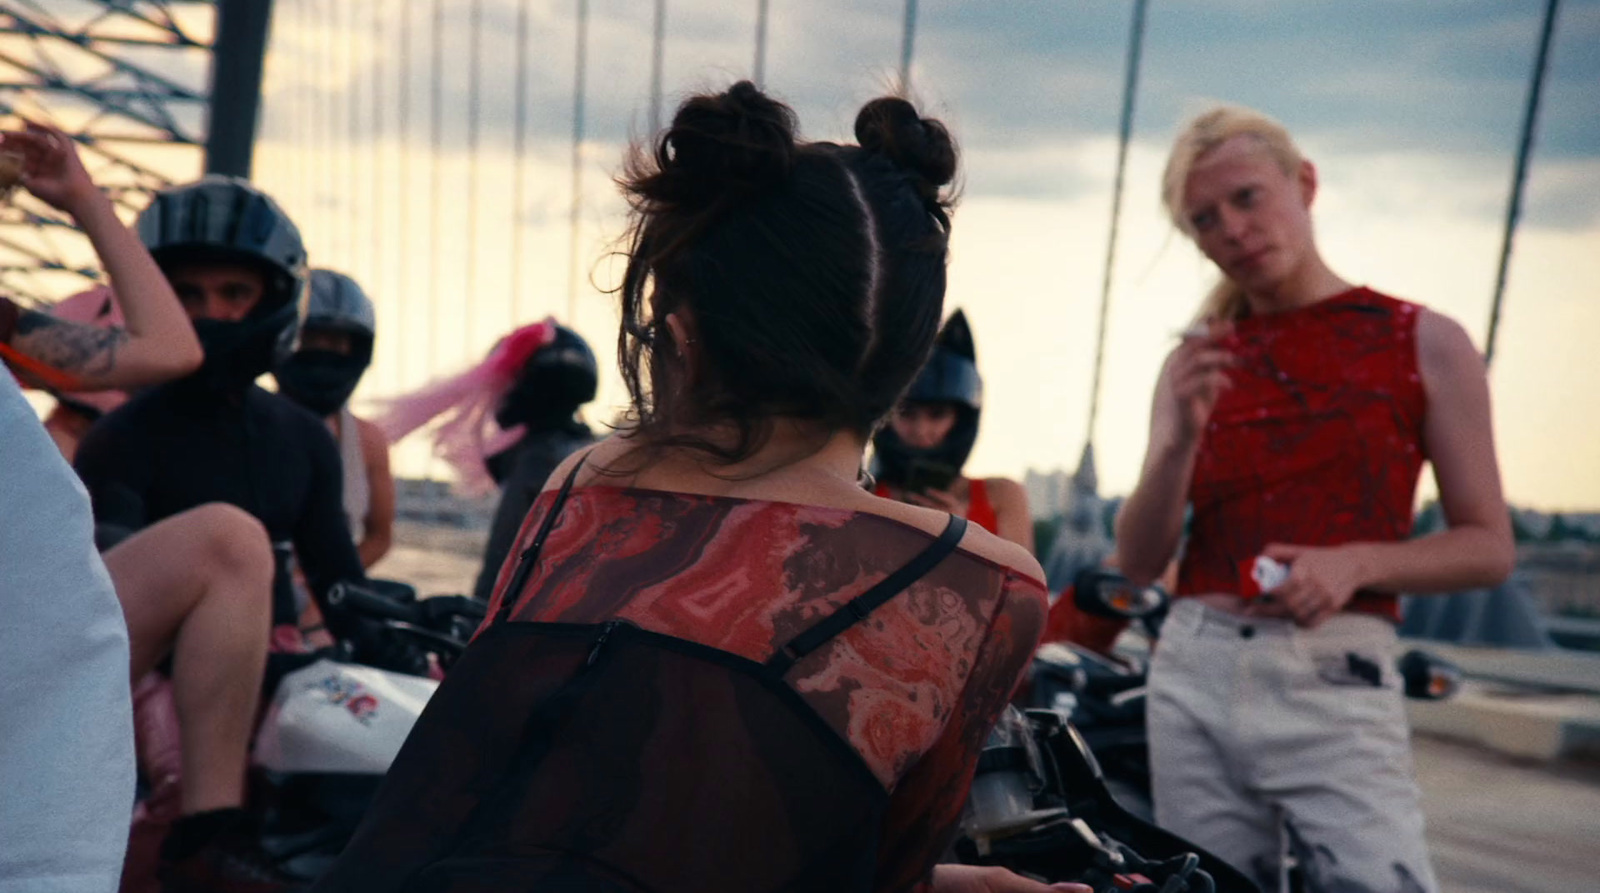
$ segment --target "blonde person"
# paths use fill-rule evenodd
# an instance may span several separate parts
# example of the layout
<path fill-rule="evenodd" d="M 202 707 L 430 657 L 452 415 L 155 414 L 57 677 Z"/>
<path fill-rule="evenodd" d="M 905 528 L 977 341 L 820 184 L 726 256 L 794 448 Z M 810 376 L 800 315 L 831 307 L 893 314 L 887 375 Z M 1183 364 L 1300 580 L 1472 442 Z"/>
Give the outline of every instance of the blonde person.
<path fill-rule="evenodd" d="M 1194 510 L 1172 610 L 1150 672 L 1149 730 L 1157 820 L 1277 887 L 1279 850 L 1286 840 L 1310 891 L 1430 891 L 1437 888 L 1427 855 L 1399 683 L 1392 662 L 1399 593 L 1445 592 L 1494 584 L 1510 573 L 1514 553 L 1494 450 L 1484 364 L 1462 327 L 1438 313 L 1348 281 L 1329 268 L 1317 250 L 1310 219 L 1319 177 L 1281 125 L 1256 111 L 1223 105 L 1190 121 L 1177 137 L 1166 168 L 1163 196 L 1173 221 L 1223 274 L 1192 331 L 1167 359 L 1155 390 L 1148 450 L 1138 484 L 1116 520 L 1123 571 L 1140 582 L 1155 579 L 1177 551 L 1187 506 Z M 1431 461 L 1449 529 L 1408 540 L 1418 477 L 1424 461 Z M 1258 555 L 1287 566 L 1287 579 L 1259 597 L 1248 598 Z"/>

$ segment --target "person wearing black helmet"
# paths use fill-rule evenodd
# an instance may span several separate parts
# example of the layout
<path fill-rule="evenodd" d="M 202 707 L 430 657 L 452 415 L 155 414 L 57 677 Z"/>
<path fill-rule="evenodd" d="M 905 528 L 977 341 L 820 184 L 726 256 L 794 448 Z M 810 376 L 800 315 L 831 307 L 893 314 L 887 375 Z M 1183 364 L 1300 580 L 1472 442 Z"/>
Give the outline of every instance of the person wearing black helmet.
<path fill-rule="evenodd" d="M 525 433 L 517 443 L 485 459 L 485 465 L 502 490 L 487 543 L 483 563 L 474 588 L 474 595 L 486 600 L 491 596 L 496 578 L 528 511 L 551 473 L 568 455 L 594 442 L 595 436 L 579 415 L 582 406 L 595 398 L 598 380 L 597 359 L 587 342 L 572 329 L 557 324 L 554 342 L 531 354 L 496 407 L 495 420 L 504 430 L 522 426 Z"/>
<path fill-rule="evenodd" d="M 206 503 L 227 503 L 255 516 L 274 543 L 290 544 L 319 603 L 336 581 L 363 579 L 363 570 L 344 517 L 338 449 L 320 419 L 286 399 L 257 387 L 253 382 L 295 345 L 303 305 L 307 260 L 298 230 L 272 199 L 242 179 L 213 175 L 161 192 L 139 218 L 136 229 L 189 315 L 205 355 L 198 371 L 142 393 L 95 424 L 81 444 L 75 464 L 90 493 L 98 523 L 134 531 Z M 161 874 L 167 889 L 274 890 L 294 882 L 275 870 L 242 818 L 242 752 L 239 795 L 179 819 L 163 845 Z M 288 549 L 275 549 L 281 558 L 270 592 L 274 623 L 295 623 L 293 588 L 282 557 Z M 334 635 L 358 635 L 357 620 L 324 611 Z M 228 692 L 249 715 L 260 690 Z"/>
<path fill-rule="evenodd" d="M 392 540 L 396 498 L 386 437 L 376 425 L 353 414 L 347 403 L 374 356 L 376 317 L 373 303 L 353 278 L 331 270 L 313 269 L 310 276 L 310 291 L 297 349 L 279 361 L 273 370 L 279 393 L 324 419 L 339 446 L 343 476 L 342 499 L 346 517 L 363 566 L 370 569 L 389 550 Z"/>
<path fill-rule="evenodd" d="M 1005 478 L 967 478 L 961 472 L 975 444 L 982 405 L 982 381 L 977 369 L 972 333 L 964 313 L 958 309 L 945 323 L 927 362 L 888 421 L 873 437 L 874 459 L 872 469 L 877 495 L 947 511 L 967 519 L 1033 552 L 1032 524 L 1025 491 L 1019 483 Z"/>

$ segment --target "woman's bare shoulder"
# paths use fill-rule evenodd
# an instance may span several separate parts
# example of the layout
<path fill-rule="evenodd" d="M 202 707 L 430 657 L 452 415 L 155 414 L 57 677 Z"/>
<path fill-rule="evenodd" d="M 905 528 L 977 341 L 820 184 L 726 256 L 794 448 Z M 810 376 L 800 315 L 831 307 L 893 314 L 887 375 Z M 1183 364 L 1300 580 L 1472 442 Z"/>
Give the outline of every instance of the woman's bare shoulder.
<path fill-rule="evenodd" d="M 594 445 L 577 451 L 569 455 L 558 464 L 544 484 L 541 491 L 558 489 L 581 461 L 586 465 L 585 471 L 579 474 L 577 484 L 595 483 L 598 476 L 597 469 L 604 469 L 628 452 L 630 447 L 622 441 L 625 439 L 614 434 L 600 440 Z"/>
<path fill-rule="evenodd" d="M 1037 560 L 1022 546 L 1004 539 L 975 524 L 969 523 L 959 548 L 978 557 L 1033 579 L 1043 581 L 1044 574 Z M 861 510 L 869 513 L 885 516 L 933 534 L 942 532 L 948 522 L 948 515 L 941 511 L 885 498 L 864 494 L 872 503 Z"/>
<path fill-rule="evenodd" d="M 1424 307 L 1420 312 L 1417 321 L 1417 344 L 1419 365 L 1425 375 L 1429 372 L 1459 371 L 1462 367 L 1473 369 L 1482 367 L 1482 357 L 1465 328 L 1451 317 Z"/>
<path fill-rule="evenodd" d="M 790 491 L 736 493 L 739 498 L 772 499 L 885 517 L 936 536 L 947 527 L 948 515 L 941 511 L 876 496 L 862 489 L 850 488 L 830 488 L 825 491 L 797 493 Z M 587 450 L 568 457 L 555 470 L 545 484 L 544 490 L 558 489 L 579 461 L 586 461 L 586 467 L 577 478 L 578 485 L 599 484 L 628 485 L 630 475 L 608 478 L 602 469 L 628 468 L 635 446 L 622 435 L 613 435 Z M 1017 573 L 1041 581 L 1044 576 L 1039 564 L 1025 548 L 1001 538 L 974 524 L 969 524 L 960 546 L 966 552 Z"/>

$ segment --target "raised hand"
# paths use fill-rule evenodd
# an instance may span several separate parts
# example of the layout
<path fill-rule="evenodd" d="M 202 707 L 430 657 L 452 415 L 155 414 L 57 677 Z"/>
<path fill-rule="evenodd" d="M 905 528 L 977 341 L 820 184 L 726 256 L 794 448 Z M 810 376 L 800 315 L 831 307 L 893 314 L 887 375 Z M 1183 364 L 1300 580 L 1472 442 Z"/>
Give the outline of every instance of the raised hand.
<path fill-rule="evenodd" d="M 1173 354 L 1168 372 L 1171 398 L 1175 404 L 1175 419 L 1180 437 L 1189 444 L 1199 440 L 1222 392 L 1230 386 L 1227 370 L 1235 364 L 1235 356 L 1220 344 L 1233 330 L 1230 323 L 1214 322 L 1207 325 L 1202 333 L 1185 334 L 1183 341 Z"/>
<path fill-rule="evenodd" d="M 104 197 L 83 166 L 71 138 L 56 128 L 28 121 L 25 130 L 0 133 L 0 148 L 18 152 L 23 156 L 21 184 L 46 204 L 77 217 L 90 203 Z"/>

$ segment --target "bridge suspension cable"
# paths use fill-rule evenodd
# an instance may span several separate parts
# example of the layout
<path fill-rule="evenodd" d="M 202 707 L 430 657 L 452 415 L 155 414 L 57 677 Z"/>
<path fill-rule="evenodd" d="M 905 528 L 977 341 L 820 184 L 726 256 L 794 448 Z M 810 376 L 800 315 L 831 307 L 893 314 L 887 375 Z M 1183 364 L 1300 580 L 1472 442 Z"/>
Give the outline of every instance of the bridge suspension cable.
<path fill-rule="evenodd" d="M 516 53 L 514 103 L 512 228 L 511 323 L 515 325 L 524 319 L 523 305 L 526 289 L 523 253 L 523 221 L 526 214 L 526 160 L 528 87 L 529 29 L 529 0 L 519 0 L 516 30 Z"/>
<path fill-rule="evenodd" d="M 571 160 L 571 197 L 567 316 L 565 323 L 570 326 L 576 325 L 580 261 L 580 234 L 582 199 L 582 179 L 583 147 L 585 136 L 585 108 L 586 68 L 589 4 L 588 0 L 577 0 L 577 15 Z"/>
<path fill-rule="evenodd" d="M 905 0 L 899 80 L 899 86 L 902 94 L 909 94 L 911 83 L 911 68 L 913 60 L 914 42 L 917 18 L 917 0 Z"/>
<path fill-rule="evenodd" d="M 1086 431 L 1086 453 L 1092 446 L 1098 415 L 1110 295 L 1112 287 L 1128 146 L 1130 141 L 1146 20 L 1147 0 L 1136 0 L 1130 30 L 1119 131 L 1119 138 L 1106 259 L 1104 266 L 1098 318 L 1098 330 L 1091 388 L 1089 413 Z"/>
<path fill-rule="evenodd" d="M 769 17 L 769 0 L 758 0 L 755 40 L 755 50 L 752 79 L 753 83 L 759 87 L 765 87 L 765 74 L 767 47 L 767 40 Z"/>
<path fill-rule="evenodd" d="M 1514 170 L 1511 194 L 1508 205 L 1486 339 L 1485 364 L 1492 364 L 1515 233 L 1521 213 L 1522 201 L 1552 39 L 1559 10 L 1559 0 L 1548 0 L 1544 14 L 1534 68 L 1525 107 Z"/>
<path fill-rule="evenodd" d="M 469 29 L 467 127 L 468 179 L 466 199 L 466 234 L 465 305 L 471 308 L 478 298 L 477 260 L 478 256 L 479 162 L 481 119 L 481 72 L 482 0 L 471 0 L 469 7 Z M 469 356 L 473 347 L 472 330 L 473 313 L 462 314 L 462 326 L 466 352 Z"/>
<path fill-rule="evenodd" d="M 655 0 L 649 95 L 648 138 L 653 139 L 662 126 L 663 76 L 665 37 L 666 0 Z"/>

